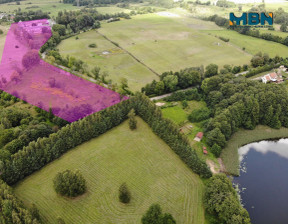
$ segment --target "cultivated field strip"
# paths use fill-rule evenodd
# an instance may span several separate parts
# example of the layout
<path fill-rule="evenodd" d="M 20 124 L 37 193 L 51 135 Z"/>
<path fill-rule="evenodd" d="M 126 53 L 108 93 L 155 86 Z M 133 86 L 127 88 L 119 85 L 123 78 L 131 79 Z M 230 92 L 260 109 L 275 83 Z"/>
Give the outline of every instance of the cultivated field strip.
<path fill-rule="evenodd" d="M 202 207 L 202 194 L 203 186 L 199 177 L 192 172 L 165 143 L 154 134 L 146 123 L 137 117 L 138 127 L 136 131 L 130 131 L 127 121 L 101 136 L 81 145 L 70 151 L 58 159 L 24 180 L 15 187 L 16 194 L 28 206 L 34 202 L 39 209 L 45 223 L 55 223 L 55 219 L 59 216 L 63 218 L 66 223 L 118 223 L 128 224 L 140 223 L 142 216 L 152 203 L 160 203 L 164 212 L 169 212 L 174 216 L 177 222 L 183 224 L 204 223 L 204 211 Z M 54 191 L 52 181 L 56 173 L 66 169 L 79 169 L 87 181 L 88 192 L 76 199 L 69 199 L 58 196 Z M 118 199 L 118 188 L 123 182 L 127 183 L 132 195 L 131 203 L 127 205 L 121 204 Z"/>

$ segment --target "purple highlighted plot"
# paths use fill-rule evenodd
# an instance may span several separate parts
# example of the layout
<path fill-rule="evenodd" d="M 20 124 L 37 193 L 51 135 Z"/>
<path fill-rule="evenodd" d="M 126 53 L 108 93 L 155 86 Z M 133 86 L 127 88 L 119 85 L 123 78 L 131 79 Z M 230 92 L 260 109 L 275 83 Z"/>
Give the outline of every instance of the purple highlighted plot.
<path fill-rule="evenodd" d="M 49 111 L 51 108 L 54 115 L 62 118 L 70 122 L 74 121 L 118 103 L 122 100 L 128 99 L 126 97 L 122 98 L 120 94 L 108 89 L 78 77 L 72 74 L 47 63 L 41 59 L 38 53 L 41 47 L 52 35 L 51 28 L 47 19 L 39 20 L 25 22 L 21 22 L 12 24 L 6 38 L 2 60 L 0 66 L 0 89 L 13 95 L 31 104 L 39 107 L 44 110 Z"/>

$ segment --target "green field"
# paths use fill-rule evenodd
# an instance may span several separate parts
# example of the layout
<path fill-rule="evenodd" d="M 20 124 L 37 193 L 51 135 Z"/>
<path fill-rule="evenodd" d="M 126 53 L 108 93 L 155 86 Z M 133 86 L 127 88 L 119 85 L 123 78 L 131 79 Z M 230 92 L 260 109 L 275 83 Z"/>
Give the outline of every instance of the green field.
<path fill-rule="evenodd" d="M 202 199 L 203 187 L 201 179 L 190 170 L 168 146 L 152 132 L 148 125 L 137 117 L 138 127 L 136 131 L 130 131 L 127 121 L 99 137 L 91 140 L 66 153 L 59 159 L 47 165 L 39 171 L 31 175 L 15 186 L 15 194 L 28 206 L 34 202 L 39 209 L 44 223 L 55 223 L 59 215 L 69 224 L 92 223 L 111 223 L 116 224 L 140 223 L 141 217 L 152 203 L 159 203 L 165 212 L 171 213 L 179 224 L 204 223 L 204 211 L 202 205 Z M 57 195 L 54 190 L 52 181 L 56 173 L 66 169 L 80 169 L 87 182 L 88 192 L 76 199 L 69 199 Z M 130 204 L 124 205 L 118 201 L 118 188 L 125 181 L 131 191 L 132 199 Z"/>
<path fill-rule="evenodd" d="M 164 15 L 152 14 L 134 16 L 131 20 L 123 20 L 119 22 L 102 24 L 102 28 L 98 31 L 112 40 L 131 53 L 149 67 L 159 73 L 170 70 L 175 71 L 192 66 L 207 65 L 211 63 L 215 63 L 221 66 L 225 64 L 231 64 L 238 65 L 246 63 L 250 60 L 251 56 L 240 50 L 228 44 L 223 43 L 219 44 L 219 39 L 201 32 L 200 30 L 222 29 L 213 23 L 178 15 L 179 14 L 171 14 L 166 16 L 164 11 Z"/>
<path fill-rule="evenodd" d="M 78 35 L 79 39 L 75 41 L 75 37 L 72 37 L 61 42 L 58 47 L 61 54 L 66 55 L 74 56 L 84 61 L 88 65 L 90 69 L 95 66 L 99 66 L 102 72 L 106 70 L 109 74 L 108 79 L 112 79 L 114 82 L 119 83 L 122 78 L 127 78 L 128 82 L 129 88 L 133 90 L 140 90 L 145 84 L 150 83 L 154 79 L 158 80 L 158 76 L 156 75 L 144 66 L 136 61 L 134 58 L 118 47 L 114 45 L 96 32 L 97 31 L 91 31 Z M 97 48 L 89 48 L 89 44 L 93 43 L 97 44 Z M 103 54 L 105 52 L 110 52 L 107 55 Z"/>
<path fill-rule="evenodd" d="M 254 55 L 260 51 L 263 53 L 267 53 L 270 57 L 274 57 L 277 55 L 284 57 L 287 57 L 288 47 L 281 44 L 249 36 L 240 34 L 235 31 L 227 30 L 210 30 L 204 32 L 213 36 L 219 36 L 224 37 L 230 39 L 230 41 L 226 44 L 231 45 L 237 47 L 241 50 L 244 46 L 245 47 L 245 51 L 249 53 Z"/>
<path fill-rule="evenodd" d="M 41 0 L 31 0 L 27 1 L 21 1 L 19 6 L 15 3 L 17 2 L 5 3 L 7 4 L 1 4 L 0 12 L 12 13 L 16 10 L 21 9 L 21 11 L 28 11 L 33 10 L 31 11 L 41 10 L 44 12 L 51 12 L 50 16 L 57 16 L 57 15 L 59 11 L 68 10 L 76 10 L 80 9 L 76 7 L 71 4 L 67 4 L 61 3 L 57 0 L 49 0 L 45 1 Z M 29 7 L 34 7 L 32 8 Z"/>
<path fill-rule="evenodd" d="M 235 175 L 239 175 L 239 161 L 238 150 L 241 146 L 254 142 L 267 139 L 279 138 L 288 137 L 288 128 L 273 129 L 266 126 L 259 125 L 253 130 L 244 130 L 242 129 L 235 133 L 228 142 L 227 145 L 223 150 L 221 154 L 221 157 L 225 166 L 226 170 L 229 174 Z"/>
<path fill-rule="evenodd" d="M 6 26 L 0 25 L 0 29 L 5 33 L 1 34 L 0 35 L 0 63 L 1 61 L 3 52 L 5 43 L 6 37 L 9 27 L 10 26 Z"/>
<path fill-rule="evenodd" d="M 115 7 L 116 6 L 111 6 L 109 7 L 98 7 L 96 8 L 99 13 L 104 14 L 112 14 L 124 12 L 125 13 L 129 13 L 131 10 L 123 8 Z"/>

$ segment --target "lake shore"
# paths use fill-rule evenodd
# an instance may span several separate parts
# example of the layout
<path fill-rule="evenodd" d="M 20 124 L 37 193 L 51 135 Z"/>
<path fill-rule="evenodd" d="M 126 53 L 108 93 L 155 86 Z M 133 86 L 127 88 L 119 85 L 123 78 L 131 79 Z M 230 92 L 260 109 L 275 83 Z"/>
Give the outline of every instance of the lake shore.
<path fill-rule="evenodd" d="M 238 149 L 242 146 L 250 143 L 259 141 L 264 140 L 273 140 L 283 138 L 287 138 L 288 136 L 288 128 L 273 129 L 267 126 L 259 125 L 253 130 L 247 130 L 241 129 L 232 136 L 223 150 L 220 157 L 221 157 L 225 167 L 226 173 L 229 174 L 236 176 L 239 176 L 239 162 Z"/>

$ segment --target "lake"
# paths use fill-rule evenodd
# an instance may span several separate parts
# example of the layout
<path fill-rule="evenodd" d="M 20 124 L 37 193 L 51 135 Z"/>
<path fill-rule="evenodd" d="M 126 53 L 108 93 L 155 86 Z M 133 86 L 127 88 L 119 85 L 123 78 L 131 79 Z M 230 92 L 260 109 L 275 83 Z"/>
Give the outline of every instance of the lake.
<path fill-rule="evenodd" d="M 234 178 L 233 183 L 238 184 L 242 201 L 242 203 L 249 213 L 253 224 L 288 224 L 288 139 L 281 139 L 277 141 L 263 141 L 249 144 L 240 148 L 239 150 L 240 164 L 240 176 Z"/>

